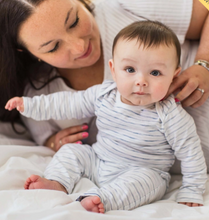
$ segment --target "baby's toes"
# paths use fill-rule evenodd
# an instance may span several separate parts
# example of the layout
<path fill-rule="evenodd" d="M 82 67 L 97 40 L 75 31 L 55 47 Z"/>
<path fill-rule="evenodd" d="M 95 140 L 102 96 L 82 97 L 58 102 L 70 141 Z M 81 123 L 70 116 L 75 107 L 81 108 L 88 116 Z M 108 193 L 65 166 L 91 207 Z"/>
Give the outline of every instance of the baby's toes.
<path fill-rule="evenodd" d="M 100 213 L 104 213 L 104 207 L 103 203 L 100 203 L 98 206 L 99 211 Z"/>
<path fill-rule="evenodd" d="M 29 189 L 30 181 L 27 180 L 29 179 L 27 179 L 24 185 L 25 190 L 26 189 Z"/>

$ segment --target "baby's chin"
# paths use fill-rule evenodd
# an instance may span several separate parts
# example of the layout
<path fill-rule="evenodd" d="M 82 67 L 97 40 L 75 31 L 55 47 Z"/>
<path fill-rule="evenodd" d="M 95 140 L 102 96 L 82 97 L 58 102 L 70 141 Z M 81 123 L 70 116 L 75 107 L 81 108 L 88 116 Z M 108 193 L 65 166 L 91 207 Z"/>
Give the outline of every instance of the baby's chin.
<path fill-rule="evenodd" d="M 139 100 L 135 101 L 129 102 L 129 105 L 138 106 L 145 106 L 153 104 L 155 102 L 148 102 L 143 100 L 137 101 Z"/>
<path fill-rule="evenodd" d="M 164 99 L 160 100 L 156 99 L 158 100 L 148 100 L 150 101 L 146 100 L 140 99 L 142 100 L 133 101 L 132 100 L 131 105 L 136 106 L 147 106 L 152 105 L 158 102 L 163 100 Z"/>
<path fill-rule="evenodd" d="M 158 99 L 157 98 L 155 99 L 151 99 L 147 97 L 145 98 L 146 97 L 140 98 L 130 99 L 122 97 L 121 96 L 121 101 L 126 104 L 128 105 L 137 106 L 144 106 L 151 105 L 157 102 L 162 101 Z"/>

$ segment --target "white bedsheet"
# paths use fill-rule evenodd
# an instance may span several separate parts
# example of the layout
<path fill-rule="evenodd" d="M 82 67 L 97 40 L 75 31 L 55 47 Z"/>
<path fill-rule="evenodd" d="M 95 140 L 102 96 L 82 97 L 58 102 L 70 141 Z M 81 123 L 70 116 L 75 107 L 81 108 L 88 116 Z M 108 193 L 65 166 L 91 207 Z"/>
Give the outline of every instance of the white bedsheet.
<path fill-rule="evenodd" d="M 26 178 L 32 174 L 43 175 L 43 172 L 46 166 L 50 161 L 53 155 L 53 151 L 44 147 L 25 146 L 15 145 L 0 145 L 0 216 L 0 220 L 59 220 L 82 220 L 86 219 L 91 220 L 136 220 L 151 220 L 155 219 L 172 220 L 188 219 L 201 220 L 209 220 L 209 181 L 207 184 L 207 189 L 204 198 L 204 206 L 200 207 L 192 208 L 175 203 L 175 198 L 178 188 L 181 184 L 181 175 L 172 176 L 172 183 L 170 184 L 169 191 L 162 200 L 136 209 L 131 211 L 110 211 L 103 215 L 94 213 L 87 212 L 75 199 L 78 197 L 79 193 L 85 191 L 94 185 L 90 180 L 83 178 L 76 186 L 72 195 L 67 195 L 63 192 L 48 190 L 24 190 L 23 185 Z"/>

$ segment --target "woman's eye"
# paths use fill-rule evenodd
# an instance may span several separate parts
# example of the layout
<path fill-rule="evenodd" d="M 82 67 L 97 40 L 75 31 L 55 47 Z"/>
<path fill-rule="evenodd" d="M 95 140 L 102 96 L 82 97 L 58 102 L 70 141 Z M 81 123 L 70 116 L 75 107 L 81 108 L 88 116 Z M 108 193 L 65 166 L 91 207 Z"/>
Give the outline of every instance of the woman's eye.
<path fill-rule="evenodd" d="M 76 19 L 75 22 L 69 27 L 72 28 L 76 27 L 79 21 L 79 17 L 77 16 L 76 15 Z"/>
<path fill-rule="evenodd" d="M 125 69 L 126 71 L 126 72 L 130 73 L 134 73 L 135 72 L 134 68 L 130 67 Z"/>
<path fill-rule="evenodd" d="M 52 50 L 49 51 L 49 53 L 53 53 L 54 52 L 58 49 L 59 45 L 58 41 L 55 46 Z"/>
<path fill-rule="evenodd" d="M 159 76 L 160 74 L 160 72 L 156 70 L 153 70 L 150 74 L 154 76 Z"/>

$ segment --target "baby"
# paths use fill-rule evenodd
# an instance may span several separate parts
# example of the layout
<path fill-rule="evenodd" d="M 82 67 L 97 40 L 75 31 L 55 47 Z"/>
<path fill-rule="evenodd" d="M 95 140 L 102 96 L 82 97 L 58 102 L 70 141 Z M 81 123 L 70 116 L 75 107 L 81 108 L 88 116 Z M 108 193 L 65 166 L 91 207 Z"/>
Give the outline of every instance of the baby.
<path fill-rule="evenodd" d="M 24 97 L 15 97 L 8 101 L 5 108 L 11 110 L 15 108 L 27 117 L 37 120 L 82 118 L 96 116 L 98 129 L 97 142 L 91 146 L 87 145 L 69 144 L 64 145 L 55 155 L 44 173 L 44 178 L 36 175 L 30 176 L 25 183 L 25 189 L 47 189 L 60 190 L 70 194 L 76 184 L 82 176 L 91 179 L 98 187 L 91 188 L 77 199 L 86 210 L 101 213 L 111 210 L 129 210 L 161 199 L 169 186 L 170 176 L 168 172 L 176 157 L 181 161 L 183 180 L 177 196 L 176 201 L 189 206 L 201 206 L 203 202 L 203 195 L 207 179 L 205 162 L 199 139 L 197 135 L 193 119 L 175 100 L 173 95 L 163 100 L 172 81 L 180 72 L 180 45 L 176 36 L 169 28 L 158 22 L 144 21 L 134 23 L 121 30 L 115 38 L 113 44 L 113 59 L 108 61 L 114 81 L 106 81 L 102 84 L 94 86 L 84 91 L 72 92 L 61 92 L 43 96 L 30 98 Z"/>

